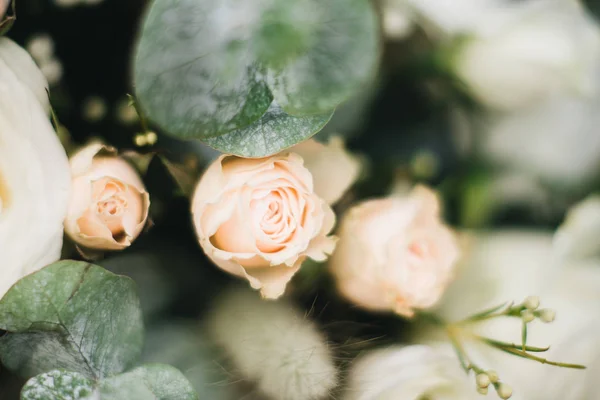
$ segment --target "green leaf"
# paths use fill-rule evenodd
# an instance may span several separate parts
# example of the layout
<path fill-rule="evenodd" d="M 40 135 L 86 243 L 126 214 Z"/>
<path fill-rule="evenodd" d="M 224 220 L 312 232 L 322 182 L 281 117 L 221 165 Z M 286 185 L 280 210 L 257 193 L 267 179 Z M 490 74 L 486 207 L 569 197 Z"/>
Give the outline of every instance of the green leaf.
<path fill-rule="evenodd" d="M 55 399 L 82 400 L 88 398 L 94 393 L 94 382 L 81 374 L 62 370 L 54 370 L 49 372 L 39 375 L 31 379 L 26 383 L 21 392 L 21 400 L 46 400 Z"/>
<path fill-rule="evenodd" d="M 197 394 L 187 379 L 179 370 L 167 365 L 155 364 L 151 364 L 137 368 L 130 372 L 106 380 L 101 382 L 99 390 L 101 400 L 198 400 Z"/>
<path fill-rule="evenodd" d="M 242 0 L 225 2 L 212 0 L 156 0 L 152 4 L 143 27 L 134 64 L 134 77 L 137 96 L 145 114 L 168 132 L 183 138 L 205 138 L 219 135 L 246 126 L 259 119 L 271 104 L 272 97 L 266 85 L 261 79 L 248 43 L 253 29 L 252 22 L 257 10 L 252 9 L 253 1 Z"/>
<path fill-rule="evenodd" d="M 362 85 L 366 85 L 374 74 L 379 57 L 378 28 L 376 16 L 370 2 L 362 0 L 330 0 L 326 1 L 315 1 L 312 7 L 318 7 L 321 13 L 313 23 L 316 28 L 315 37 L 312 41 L 313 45 L 301 56 L 280 70 L 270 68 L 267 75 L 269 86 L 277 103 L 288 113 L 294 115 L 306 115 L 322 113 L 333 109 L 353 95 Z"/>
<path fill-rule="evenodd" d="M 21 394 L 21 400 L 52 400 L 56 399 L 75 400 L 197 400 L 198 396 L 188 380 L 176 369 L 167 365 L 154 364 L 142 366 L 130 372 L 103 380 L 97 381 L 88 378 L 81 374 L 62 370 L 54 370 L 37 376 L 29 380 L 23 388 Z"/>
<path fill-rule="evenodd" d="M 220 150 L 246 156 L 264 156 L 272 154 L 305 139 L 323 126 L 319 122 L 372 78 L 379 56 L 378 31 L 375 13 L 369 0 L 177 0 L 154 0 L 144 22 L 134 61 L 134 78 L 138 100 L 145 114 L 168 133 L 181 138 L 197 138 Z M 259 132 L 266 119 L 270 125 L 266 133 Z M 311 119 L 289 122 L 292 115 Z M 285 128 L 290 124 L 294 127 L 291 134 Z M 273 96 L 279 106 L 273 106 Z M 214 138 L 228 136 L 221 141 Z"/>
<path fill-rule="evenodd" d="M 25 376 L 32 376 L 54 369 L 64 369 L 80 373 L 89 378 L 100 378 L 120 373 L 132 366 L 140 354 L 143 342 L 143 325 L 139 302 L 133 281 L 128 278 L 115 275 L 97 266 L 88 263 L 72 261 L 60 261 L 22 279 L 14 285 L 0 301 L 0 329 L 9 332 L 0 338 L 0 359 L 5 366 Z"/>
<path fill-rule="evenodd" d="M 204 140 L 206 144 L 222 152 L 243 157 L 261 157 L 279 152 L 309 138 L 318 132 L 331 118 L 334 112 L 319 115 L 300 117 L 295 117 L 285 113 L 277 104 L 273 103 L 266 114 L 258 121 L 250 126 L 221 136 Z"/>

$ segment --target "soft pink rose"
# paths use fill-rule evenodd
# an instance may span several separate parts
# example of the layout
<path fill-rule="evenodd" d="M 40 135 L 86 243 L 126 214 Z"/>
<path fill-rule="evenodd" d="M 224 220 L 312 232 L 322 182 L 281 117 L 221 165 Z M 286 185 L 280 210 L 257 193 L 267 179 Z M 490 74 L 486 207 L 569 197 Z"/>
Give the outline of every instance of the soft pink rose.
<path fill-rule="evenodd" d="M 349 210 L 342 221 L 339 232 L 340 242 L 330 261 L 330 269 L 335 277 L 339 291 L 351 301 L 365 308 L 375 310 L 392 310 L 400 315 L 411 317 L 416 309 L 426 309 L 432 307 L 440 298 L 452 278 L 459 251 L 453 233 L 441 222 L 439 201 L 431 190 L 418 185 L 408 197 L 392 197 L 364 202 Z"/>
<path fill-rule="evenodd" d="M 129 246 L 140 234 L 147 220 L 150 202 L 148 194 L 136 170 L 125 160 L 117 156 L 114 149 L 98 143 L 93 143 L 83 148 L 70 159 L 72 178 L 72 190 L 68 213 L 65 223 L 65 231 L 71 239 L 83 248 L 101 250 L 120 250 Z"/>
<path fill-rule="evenodd" d="M 327 188 L 325 195 L 330 202 L 338 199 L 345 192 L 357 175 L 358 163 L 339 146 L 333 150 L 328 146 L 310 142 L 302 145 L 300 149 L 306 160 L 292 150 L 268 158 L 246 159 L 224 155 L 211 164 L 197 186 L 192 202 L 193 221 L 201 246 L 210 259 L 220 268 L 234 275 L 246 278 L 254 289 L 259 289 L 264 298 L 277 298 L 283 294 L 287 284 L 307 257 L 322 262 L 334 251 L 336 239 L 328 235 L 334 226 L 335 216 L 328 202 L 316 188 Z M 346 170 L 331 171 L 330 165 L 319 160 L 322 151 L 329 152 L 340 161 L 338 168 Z M 343 178 L 343 182 L 332 180 L 329 188 L 317 182 L 327 179 L 332 173 Z M 319 170 L 325 165 L 330 170 Z"/>

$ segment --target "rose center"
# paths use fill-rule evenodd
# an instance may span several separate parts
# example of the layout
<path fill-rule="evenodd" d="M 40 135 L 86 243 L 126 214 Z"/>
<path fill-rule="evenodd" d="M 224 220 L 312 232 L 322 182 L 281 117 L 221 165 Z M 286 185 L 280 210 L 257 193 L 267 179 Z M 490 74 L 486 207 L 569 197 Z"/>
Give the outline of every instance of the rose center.
<path fill-rule="evenodd" d="M 112 182 L 108 181 L 103 187 L 99 185 L 100 191 L 96 193 L 96 198 L 95 211 L 106 227 L 110 230 L 113 235 L 119 235 L 124 232 L 123 217 L 127 210 L 128 206 L 128 202 L 124 194 L 122 185 L 116 182 Z"/>
<path fill-rule="evenodd" d="M 1 213 L 9 208 L 11 198 L 9 190 L 8 185 L 1 172 L 0 170 L 0 215 Z"/>

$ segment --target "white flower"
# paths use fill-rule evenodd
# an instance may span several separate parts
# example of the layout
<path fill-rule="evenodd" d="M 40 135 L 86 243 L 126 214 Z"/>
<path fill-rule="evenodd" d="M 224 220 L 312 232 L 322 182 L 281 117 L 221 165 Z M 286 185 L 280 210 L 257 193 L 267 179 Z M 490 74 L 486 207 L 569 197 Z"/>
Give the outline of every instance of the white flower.
<path fill-rule="evenodd" d="M 472 382 L 460 367 L 453 352 L 449 346 L 435 347 L 420 345 L 405 346 L 397 346 L 367 353 L 353 363 L 348 380 L 348 387 L 343 400 L 390 400 L 429 399 L 462 400 L 477 399 L 478 395 Z"/>
<path fill-rule="evenodd" d="M 572 208 L 568 213 L 565 221 L 556 233 L 554 246 L 556 251 L 561 257 L 582 258 L 596 256 L 600 256 L 600 195 L 592 195 Z"/>
<path fill-rule="evenodd" d="M 551 98 L 533 108 L 520 110 L 509 114 L 492 114 L 487 117 L 479 132 L 481 147 L 479 151 L 487 158 L 498 165 L 533 176 L 553 185 L 575 188 L 584 185 L 597 176 L 600 169 L 600 135 L 597 130 L 600 123 L 600 98 L 591 101 L 573 97 Z"/>
<path fill-rule="evenodd" d="M 458 77 L 477 100 L 493 109 L 514 110 L 533 105 L 553 95 L 573 93 L 584 96 L 594 95 L 598 88 L 598 72 L 600 64 L 600 30 L 597 24 L 577 2 L 563 0 L 538 0 L 504 5 L 506 10 L 512 10 L 512 15 L 493 31 L 482 34 L 476 33 L 462 44 L 454 57 L 454 70 Z"/>
<path fill-rule="evenodd" d="M 542 308 L 556 309 L 556 319 L 550 326 L 537 321 L 530 324 L 528 331 L 528 344 L 535 346 L 551 346 L 550 351 L 538 355 L 550 360 L 600 366 L 600 338 L 597 334 L 599 328 L 600 310 L 597 306 L 600 302 L 600 261 L 592 259 L 578 261 L 555 257 L 552 232 L 532 232 L 506 231 L 488 234 L 478 233 L 472 243 L 472 252 L 465 265 L 461 275 L 448 290 L 437 314 L 448 320 L 459 320 L 478 311 L 510 301 L 521 301 L 530 295 L 539 295 Z M 594 387 L 592 370 L 570 370 L 540 364 L 502 353 L 492 348 L 472 345 L 467 346 L 473 361 L 483 368 L 492 368 L 498 371 L 500 378 L 514 388 L 514 399 L 540 400 L 545 399 L 593 399 L 583 395 Z M 521 323 L 519 319 L 503 318 L 488 321 L 473 327 L 477 334 L 512 343 L 521 343 Z"/>
<path fill-rule="evenodd" d="M 45 81 L 26 52 L 8 39 L 0 37 L 0 271 L 0 296 L 4 295 L 10 286 L 25 275 L 59 259 L 63 235 L 63 220 L 66 214 L 70 183 L 70 173 L 67 157 L 49 121 L 47 95 L 45 91 Z"/>

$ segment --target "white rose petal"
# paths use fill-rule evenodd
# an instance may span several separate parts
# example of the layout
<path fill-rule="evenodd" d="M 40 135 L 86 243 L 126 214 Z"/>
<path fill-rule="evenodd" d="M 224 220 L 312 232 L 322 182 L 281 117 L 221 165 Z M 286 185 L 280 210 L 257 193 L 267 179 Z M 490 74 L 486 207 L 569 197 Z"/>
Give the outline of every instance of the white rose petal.
<path fill-rule="evenodd" d="M 62 245 L 63 229 L 62 223 L 66 214 L 70 185 L 70 175 L 67 157 L 49 121 L 47 95 L 45 91 L 46 82 L 27 53 L 8 39 L 0 37 L 0 196 L 1 200 L 0 215 L 0 264 L 2 271 L 0 282 L 0 296 L 6 292 L 10 286 L 25 275 L 59 259 Z"/>

